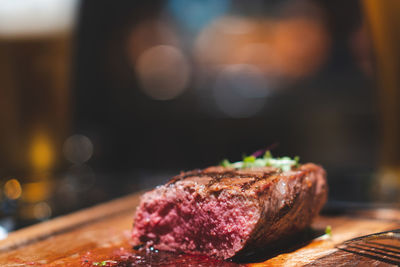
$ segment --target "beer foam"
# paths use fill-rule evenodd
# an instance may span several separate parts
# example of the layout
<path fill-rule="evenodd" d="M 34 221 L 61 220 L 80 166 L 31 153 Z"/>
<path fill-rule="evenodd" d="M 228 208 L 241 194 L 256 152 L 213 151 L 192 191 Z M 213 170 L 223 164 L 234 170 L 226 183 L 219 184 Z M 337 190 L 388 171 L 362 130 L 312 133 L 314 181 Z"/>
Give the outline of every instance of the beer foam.
<path fill-rule="evenodd" d="M 80 0 L 0 0 L 0 37 L 4 38 L 19 37 L 34 37 L 40 35 L 45 35 L 57 33 L 67 32 L 72 28 L 75 21 L 76 10 Z"/>

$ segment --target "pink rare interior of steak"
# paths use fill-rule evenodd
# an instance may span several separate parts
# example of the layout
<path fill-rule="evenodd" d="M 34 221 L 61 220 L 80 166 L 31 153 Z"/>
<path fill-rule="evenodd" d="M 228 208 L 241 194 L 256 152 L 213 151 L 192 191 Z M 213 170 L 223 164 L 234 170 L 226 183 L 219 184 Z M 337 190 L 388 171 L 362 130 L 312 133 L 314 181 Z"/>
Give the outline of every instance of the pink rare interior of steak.
<path fill-rule="evenodd" d="M 168 186 L 161 186 L 143 196 L 141 204 L 137 210 L 133 232 L 133 238 L 136 243 L 144 243 L 148 246 L 154 246 L 156 249 L 197 254 L 205 254 L 224 259 L 232 257 L 236 251 L 241 249 L 260 216 L 259 207 L 257 201 L 245 199 L 241 196 L 227 193 L 223 191 L 219 194 L 209 194 L 206 198 L 202 193 L 204 186 L 193 182 L 179 181 L 166 191 Z"/>

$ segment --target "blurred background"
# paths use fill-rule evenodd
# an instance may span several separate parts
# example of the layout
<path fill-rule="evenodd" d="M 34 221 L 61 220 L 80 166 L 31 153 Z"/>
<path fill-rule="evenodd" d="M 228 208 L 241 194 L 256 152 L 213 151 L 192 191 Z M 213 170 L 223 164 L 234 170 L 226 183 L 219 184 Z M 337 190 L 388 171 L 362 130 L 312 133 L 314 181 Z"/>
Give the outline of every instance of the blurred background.
<path fill-rule="evenodd" d="M 397 75 L 399 70 L 400 21 L 395 17 L 400 5 L 396 0 L 378 1 L 271 0 L 267 1 L 211 0 L 113 1 L 103 0 L 0 0 L 0 226 L 0 238 L 15 229 L 163 183 L 180 171 L 217 164 L 226 157 L 233 161 L 241 160 L 242 156 L 272 145 L 274 156 L 300 156 L 301 162 L 317 162 L 327 169 L 330 188 L 330 205 L 341 203 L 383 203 L 396 204 L 400 198 L 399 146 L 400 110 L 396 103 L 400 93 Z"/>

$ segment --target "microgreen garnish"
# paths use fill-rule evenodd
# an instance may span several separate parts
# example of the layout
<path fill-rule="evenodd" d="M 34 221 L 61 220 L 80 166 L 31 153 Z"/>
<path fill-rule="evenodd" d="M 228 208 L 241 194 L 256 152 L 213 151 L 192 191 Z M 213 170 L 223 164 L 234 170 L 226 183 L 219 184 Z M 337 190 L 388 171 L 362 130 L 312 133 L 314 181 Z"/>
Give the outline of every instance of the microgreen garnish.
<path fill-rule="evenodd" d="M 298 167 L 299 165 L 299 157 L 297 156 L 292 159 L 289 157 L 274 158 L 269 150 L 267 150 L 263 157 L 258 158 L 254 155 L 248 156 L 244 156 L 242 161 L 231 163 L 226 159 L 221 162 L 221 166 L 226 167 L 230 167 L 239 169 L 243 168 L 260 167 L 269 166 L 279 168 L 283 171 L 290 171 L 293 166 Z"/>
<path fill-rule="evenodd" d="M 242 166 L 243 168 L 250 167 L 253 165 L 254 165 L 256 158 L 255 156 L 244 156 L 243 159 L 243 166 Z"/>
<path fill-rule="evenodd" d="M 110 260 L 104 260 L 106 261 L 97 262 L 93 262 L 92 265 L 95 266 L 105 266 L 109 263 L 111 264 L 115 264 L 119 262 L 111 260 Z"/>
<path fill-rule="evenodd" d="M 224 167 L 228 167 L 232 164 L 228 161 L 230 160 L 224 159 L 221 163 L 220 165 Z"/>
<path fill-rule="evenodd" d="M 255 156 L 246 156 L 243 158 L 243 162 L 248 163 L 254 163 L 256 158 Z"/>
<path fill-rule="evenodd" d="M 294 159 L 296 163 L 295 166 L 298 167 L 299 167 L 300 163 L 299 164 L 300 160 L 300 157 L 299 156 L 295 156 Z"/>
<path fill-rule="evenodd" d="M 327 225 L 325 229 L 325 234 L 329 236 L 330 238 L 332 235 L 332 227 L 329 225 Z"/>

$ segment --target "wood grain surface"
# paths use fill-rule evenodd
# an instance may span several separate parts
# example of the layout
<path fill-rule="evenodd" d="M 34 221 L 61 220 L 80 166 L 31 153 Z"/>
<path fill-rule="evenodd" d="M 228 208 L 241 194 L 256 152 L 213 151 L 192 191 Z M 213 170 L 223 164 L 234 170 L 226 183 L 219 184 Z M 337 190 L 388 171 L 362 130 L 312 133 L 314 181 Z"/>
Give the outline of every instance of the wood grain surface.
<path fill-rule="evenodd" d="M 16 231 L 10 234 L 7 239 L 0 241 L 0 266 L 78 266 L 82 265 L 91 266 L 93 262 L 99 262 L 110 259 L 114 259 L 123 252 L 133 252 L 130 242 L 130 233 L 134 212 L 139 200 L 139 194 L 135 194 L 100 205 Z M 249 266 L 356 266 L 364 265 L 371 266 L 391 266 L 385 263 L 337 250 L 334 246 L 344 241 L 359 236 L 391 229 L 400 228 L 400 210 L 382 209 L 377 209 L 337 216 L 321 216 L 312 224 L 313 233 L 322 233 L 328 224 L 333 228 L 331 237 L 324 235 L 311 239 L 306 242 L 303 240 L 283 248 L 272 254 L 264 253 L 242 264 Z M 112 261 L 110 267 L 114 264 L 121 266 L 131 266 L 127 263 L 123 264 Z M 167 266 L 184 266 L 181 264 L 171 264 Z"/>

